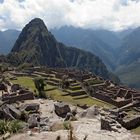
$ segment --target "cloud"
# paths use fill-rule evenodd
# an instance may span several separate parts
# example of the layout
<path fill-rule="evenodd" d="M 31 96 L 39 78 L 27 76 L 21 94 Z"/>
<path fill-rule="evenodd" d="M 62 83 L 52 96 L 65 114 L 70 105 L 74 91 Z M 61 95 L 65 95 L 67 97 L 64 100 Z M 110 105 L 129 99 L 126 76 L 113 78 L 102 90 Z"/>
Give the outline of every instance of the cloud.
<path fill-rule="evenodd" d="M 58 28 L 65 25 L 70 25 L 78 27 L 95 29 L 96 28 L 101 28 L 113 30 L 118 30 L 125 29 L 131 27 L 135 27 L 140 26 L 140 0 L 4 0 L 0 5 L 0 29 L 1 29 L 13 28 L 20 29 L 33 18 L 38 17 L 42 18 L 45 22 L 48 28 L 54 28 L 54 27 Z"/>

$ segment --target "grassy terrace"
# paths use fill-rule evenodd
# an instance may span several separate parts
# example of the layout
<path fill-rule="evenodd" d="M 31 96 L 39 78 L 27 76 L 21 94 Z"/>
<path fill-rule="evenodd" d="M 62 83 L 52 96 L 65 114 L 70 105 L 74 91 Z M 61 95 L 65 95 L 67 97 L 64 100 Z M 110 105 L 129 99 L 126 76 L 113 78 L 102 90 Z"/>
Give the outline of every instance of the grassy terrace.
<path fill-rule="evenodd" d="M 64 92 L 57 88 L 53 86 L 49 85 L 48 84 L 45 88 L 46 93 L 48 97 L 50 97 L 55 100 L 63 101 L 76 105 L 76 104 L 80 104 L 82 105 L 86 104 L 90 106 L 94 105 L 95 104 L 99 106 L 104 106 L 111 107 L 113 106 L 109 104 L 100 100 L 91 98 L 91 97 L 86 96 L 88 95 L 84 95 L 73 97 L 68 94 L 69 93 Z M 13 80 L 10 82 L 21 84 L 23 86 L 28 88 L 32 91 L 36 90 L 35 86 L 34 85 L 33 79 L 30 77 L 17 77 L 17 80 Z"/>
<path fill-rule="evenodd" d="M 53 86 L 49 85 L 48 84 L 45 88 L 46 93 L 48 96 L 49 97 L 55 100 L 64 101 L 71 104 L 75 105 L 78 104 L 82 105 L 86 104 L 90 106 L 94 105 L 95 104 L 99 106 L 113 107 L 113 106 L 103 101 L 89 97 L 88 95 L 81 95 L 73 97 L 68 94 L 69 93 L 64 92 L 57 88 Z M 33 79 L 30 77 L 17 77 L 17 80 L 13 80 L 10 82 L 21 84 L 23 86 L 28 88 L 32 91 L 36 90 L 35 86 L 34 85 Z M 140 127 L 136 127 L 138 128 L 132 130 L 133 133 L 140 135 Z M 135 110 L 133 110 L 129 112 L 130 114 L 135 112 L 133 111 Z"/>

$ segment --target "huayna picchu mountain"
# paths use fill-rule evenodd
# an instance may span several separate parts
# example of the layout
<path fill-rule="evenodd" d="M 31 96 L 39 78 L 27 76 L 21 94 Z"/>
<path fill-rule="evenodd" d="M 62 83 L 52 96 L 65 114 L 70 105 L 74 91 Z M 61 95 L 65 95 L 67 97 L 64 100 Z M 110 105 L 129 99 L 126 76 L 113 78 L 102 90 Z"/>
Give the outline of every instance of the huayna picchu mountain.
<path fill-rule="evenodd" d="M 58 42 L 57 41 L 54 36 L 50 33 L 42 20 L 38 18 L 34 18 L 36 19 L 31 20 L 23 29 L 16 42 L 11 52 L 8 56 L 10 63 L 16 66 L 25 63 L 31 63 L 35 65 L 39 65 L 51 67 L 69 67 L 89 70 L 94 73 L 101 76 L 106 79 L 112 79 L 112 77 L 116 79 L 117 79 L 115 76 L 109 73 L 106 67 L 100 59 L 96 56 L 89 52 L 84 51 L 73 47 L 67 47 L 63 44 Z"/>

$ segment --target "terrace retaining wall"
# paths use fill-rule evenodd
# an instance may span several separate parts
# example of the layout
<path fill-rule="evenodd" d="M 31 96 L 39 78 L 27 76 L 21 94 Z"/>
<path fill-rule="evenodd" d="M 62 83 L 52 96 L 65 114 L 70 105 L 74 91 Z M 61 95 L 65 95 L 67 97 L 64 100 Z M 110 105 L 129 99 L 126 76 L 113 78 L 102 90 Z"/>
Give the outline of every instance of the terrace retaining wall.
<path fill-rule="evenodd" d="M 27 100 L 31 100 L 34 99 L 34 96 L 32 92 L 28 92 L 23 94 L 18 95 L 8 96 L 2 98 L 2 101 L 7 101 L 9 103 L 13 103 L 17 101 Z"/>

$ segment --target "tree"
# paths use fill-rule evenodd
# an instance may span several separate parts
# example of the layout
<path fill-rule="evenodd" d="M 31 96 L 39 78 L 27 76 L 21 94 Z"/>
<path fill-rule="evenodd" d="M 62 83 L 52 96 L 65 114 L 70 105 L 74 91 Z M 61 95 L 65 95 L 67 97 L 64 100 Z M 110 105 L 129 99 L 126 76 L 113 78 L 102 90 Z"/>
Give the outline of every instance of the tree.
<path fill-rule="evenodd" d="M 62 77 L 61 86 L 63 89 L 67 89 L 70 85 L 69 79 L 68 75 L 65 75 Z"/>
<path fill-rule="evenodd" d="M 39 93 L 40 98 L 41 97 L 44 97 L 44 89 L 45 85 L 44 80 L 43 78 L 35 78 L 34 81 L 35 86 Z"/>

